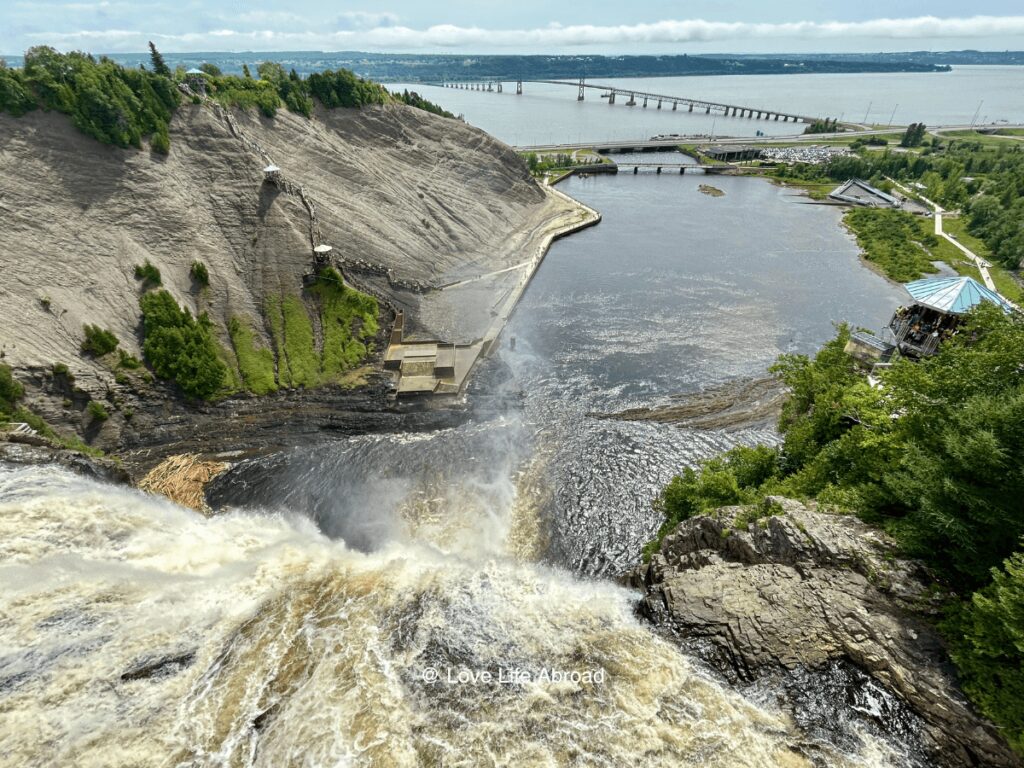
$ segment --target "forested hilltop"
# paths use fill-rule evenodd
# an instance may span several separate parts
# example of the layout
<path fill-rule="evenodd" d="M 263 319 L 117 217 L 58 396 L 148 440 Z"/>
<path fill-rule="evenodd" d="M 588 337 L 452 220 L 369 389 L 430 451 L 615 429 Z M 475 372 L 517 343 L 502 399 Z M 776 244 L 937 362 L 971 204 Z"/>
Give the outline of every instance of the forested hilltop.
<path fill-rule="evenodd" d="M 273 117 L 281 107 L 309 118 L 316 102 L 329 109 L 401 102 L 446 117 L 454 116 L 414 93 L 391 94 L 382 85 L 358 77 L 347 69 L 328 70 L 303 77 L 273 61 L 258 64 L 255 76 L 246 65 L 241 76 L 223 74 L 215 64 L 202 64 L 202 75 L 190 75 L 182 65 L 172 70 L 153 46 L 149 66 L 127 67 L 111 59 L 78 52 L 63 54 L 42 45 L 26 51 L 22 68 L 12 68 L 0 63 L 0 111 L 20 116 L 36 109 L 54 110 L 69 115 L 80 130 L 106 144 L 141 147 L 143 139 L 151 137 L 153 150 L 166 153 L 169 147 L 168 123 L 184 97 L 199 101 L 201 94 L 229 107 L 258 108 L 265 116 Z"/>

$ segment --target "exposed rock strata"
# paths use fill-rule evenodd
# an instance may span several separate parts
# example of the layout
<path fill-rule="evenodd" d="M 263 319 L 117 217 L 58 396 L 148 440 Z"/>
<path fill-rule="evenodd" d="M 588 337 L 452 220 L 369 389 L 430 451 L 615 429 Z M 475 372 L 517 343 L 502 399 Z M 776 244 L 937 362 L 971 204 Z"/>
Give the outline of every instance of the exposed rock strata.
<path fill-rule="evenodd" d="M 265 346 L 271 341 L 261 315 L 268 298 L 299 291 L 312 260 L 311 227 L 333 248 L 340 264 L 353 264 L 351 279 L 363 274 L 357 265 L 371 265 L 389 276 L 365 287 L 408 310 L 410 319 L 437 318 L 420 330 L 427 335 L 454 328 L 471 337 L 477 329 L 462 328 L 442 311 L 414 311 L 433 297 L 404 287 L 439 285 L 498 271 L 523 261 L 528 244 L 578 214 L 569 203 L 537 186 L 510 148 L 471 126 L 401 105 L 318 111 L 311 120 L 281 110 L 272 120 L 252 111 L 228 111 L 218 106 L 184 104 L 173 117 L 169 156 L 102 145 L 78 131 L 64 115 L 36 111 L 18 119 L 0 113 L 0 261 L 5 275 L 0 287 L 0 354 L 15 368 L 66 363 L 84 387 L 96 376 L 112 386 L 112 373 L 78 354 L 83 323 L 97 323 L 114 331 L 125 350 L 138 356 L 139 289 L 133 266 L 149 260 L 161 270 L 165 287 L 194 312 L 207 311 L 226 345 L 226 325 L 232 317 L 248 318 Z M 268 157 L 281 168 L 286 188 L 303 190 L 294 195 L 262 179 Z M 188 275 L 192 260 L 202 261 L 210 271 L 210 288 L 199 290 Z"/>
<path fill-rule="evenodd" d="M 117 463 L 108 459 L 91 457 L 76 451 L 56 447 L 47 440 L 37 436 L 12 436 L 0 435 L 0 464 L 25 465 L 56 464 L 90 478 L 115 483 L 129 483 L 129 473 Z"/>
<path fill-rule="evenodd" d="M 852 517 L 824 514 L 787 499 L 773 498 L 761 519 L 743 525 L 750 512 L 732 507 L 682 522 L 664 541 L 650 563 L 631 574 L 632 582 L 646 591 L 639 608 L 642 614 L 676 634 L 684 642 L 694 641 L 712 650 L 706 656 L 727 674 L 748 681 L 772 670 L 824 669 L 839 661 L 851 661 L 903 700 L 923 719 L 922 746 L 938 766 L 1016 766 L 1021 764 L 990 725 L 977 716 L 960 693 L 939 636 L 922 617 L 936 608 L 926 574 L 913 562 L 898 558 L 891 540 Z"/>

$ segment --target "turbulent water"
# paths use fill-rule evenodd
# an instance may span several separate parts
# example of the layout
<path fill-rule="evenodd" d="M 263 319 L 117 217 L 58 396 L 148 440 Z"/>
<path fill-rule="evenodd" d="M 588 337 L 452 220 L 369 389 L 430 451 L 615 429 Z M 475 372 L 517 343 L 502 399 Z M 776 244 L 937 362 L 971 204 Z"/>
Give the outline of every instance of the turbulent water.
<path fill-rule="evenodd" d="M 880 695 L 866 681 L 838 673 L 829 687 L 813 680 L 798 685 L 824 693 L 783 708 L 784 690 L 765 682 L 746 699 L 634 618 L 634 595 L 603 578 L 631 567 L 659 521 L 651 501 L 677 469 L 732 444 L 776 439 L 766 423 L 729 431 L 604 418 L 607 413 L 664 402 L 711 385 L 759 375 L 780 352 L 810 352 L 830 334 L 837 318 L 877 327 L 899 295 L 856 261 L 856 250 L 830 210 L 797 204 L 757 179 L 720 179 L 726 197 L 710 198 L 696 190 L 700 179 L 647 177 L 577 181 L 568 190 L 604 212 L 603 225 L 554 246 L 506 334 L 499 361 L 474 386 L 475 414 L 463 426 L 423 435 L 374 435 L 309 445 L 243 463 L 217 483 L 211 494 L 223 513 L 211 519 L 135 491 L 98 485 L 51 468 L 0 471 L 0 766 L 625 766 L 908 766 L 906 754 L 870 725 Z"/>
<path fill-rule="evenodd" d="M 324 536 L 302 516 L 236 512 L 209 519 L 156 498 L 79 479 L 54 468 L 0 470 L 0 764 L 12 766 L 245 766 L 590 765 L 810 766 L 798 748 L 814 750 L 827 765 L 888 765 L 892 758 L 884 744 L 865 736 L 854 754 L 840 755 L 823 743 L 810 745 L 781 713 L 753 705 L 705 674 L 634 619 L 630 594 L 607 583 L 579 581 L 563 572 L 523 563 L 503 507 L 488 506 L 488 520 L 474 502 L 447 512 L 462 524 L 457 535 L 440 531 L 418 542 L 415 526 L 368 555 Z"/>

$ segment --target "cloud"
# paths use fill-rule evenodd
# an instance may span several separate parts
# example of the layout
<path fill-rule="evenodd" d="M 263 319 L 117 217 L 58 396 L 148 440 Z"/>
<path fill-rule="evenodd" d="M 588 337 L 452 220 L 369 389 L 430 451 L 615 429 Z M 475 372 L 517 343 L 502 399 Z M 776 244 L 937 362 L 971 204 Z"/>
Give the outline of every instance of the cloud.
<path fill-rule="evenodd" d="M 397 26 L 399 18 L 396 14 L 389 12 L 348 11 L 340 14 L 336 22 L 336 27 L 340 30 L 362 30 Z"/>
<path fill-rule="evenodd" d="M 421 31 L 397 25 L 398 18 L 392 13 L 349 12 L 340 16 L 338 31 L 228 30 L 175 35 L 152 32 L 116 30 L 32 34 L 37 41 L 67 46 L 85 42 L 111 50 L 142 50 L 149 39 L 162 40 L 167 50 L 243 50 L 259 46 L 261 50 L 336 50 L 360 48 L 386 50 L 474 48 L 481 50 L 498 47 L 517 48 L 557 48 L 596 45 L 672 44 L 760 39 L 823 40 L 838 38 L 879 38 L 895 40 L 1024 36 L 1024 16 L 979 16 L 963 18 L 922 17 L 845 22 L 814 22 L 760 23 L 683 20 L 616 26 L 577 25 L 503 30 L 437 24 Z"/>

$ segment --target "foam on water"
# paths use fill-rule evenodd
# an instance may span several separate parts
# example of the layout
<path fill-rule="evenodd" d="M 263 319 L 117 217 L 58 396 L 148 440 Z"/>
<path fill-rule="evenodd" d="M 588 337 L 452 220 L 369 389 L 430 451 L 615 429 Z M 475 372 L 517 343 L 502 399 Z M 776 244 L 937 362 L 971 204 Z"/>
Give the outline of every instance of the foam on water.
<path fill-rule="evenodd" d="M 0 722 L 1 762 L 11 766 L 220 765 L 242 766 L 601 765 L 809 766 L 793 747 L 801 738 L 782 714 L 750 703 L 703 673 L 634 619 L 631 594 L 608 583 L 585 581 L 501 553 L 393 541 L 366 555 L 325 537 L 301 516 L 237 511 L 210 519 L 141 493 L 94 483 L 51 468 L 0 471 Z M 883 746 L 865 738 L 859 755 L 828 752 L 830 765 L 890 765 Z M 478 522 L 480 509 L 469 504 L 456 512 Z M 591 680 L 558 680 L 558 674 L 590 673 Z M 498 679 L 518 672 L 513 684 Z"/>

